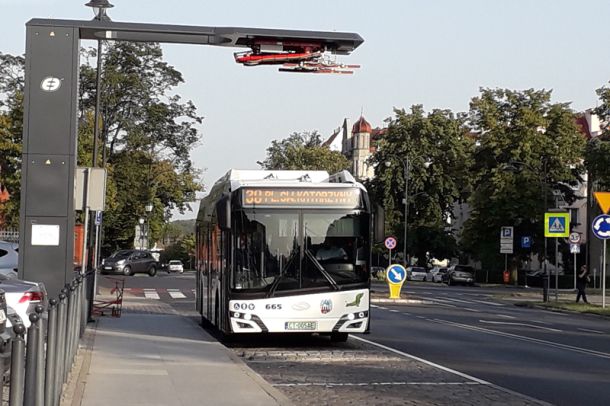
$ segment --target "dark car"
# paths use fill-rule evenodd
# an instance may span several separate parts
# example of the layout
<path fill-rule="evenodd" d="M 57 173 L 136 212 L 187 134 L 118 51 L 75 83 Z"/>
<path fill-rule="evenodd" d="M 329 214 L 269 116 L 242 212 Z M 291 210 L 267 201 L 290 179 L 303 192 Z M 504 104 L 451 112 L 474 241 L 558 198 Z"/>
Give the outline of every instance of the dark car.
<path fill-rule="evenodd" d="M 160 265 L 150 252 L 139 250 L 118 250 L 109 257 L 103 260 L 100 271 L 102 274 L 115 273 L 119 273 L 128 276 L 137 273 L 147 273 L 151 276 L 155 276 Z"/>
<path fill-rule="evenodd" d="M 474 267 L 467 265 L 455 265 L 450 267 L 447 272 L 444 276 L 444 281 L 449 285 L 461 284 L 465 284 L 473 286 L 475 281 L 474 274 Z"/>

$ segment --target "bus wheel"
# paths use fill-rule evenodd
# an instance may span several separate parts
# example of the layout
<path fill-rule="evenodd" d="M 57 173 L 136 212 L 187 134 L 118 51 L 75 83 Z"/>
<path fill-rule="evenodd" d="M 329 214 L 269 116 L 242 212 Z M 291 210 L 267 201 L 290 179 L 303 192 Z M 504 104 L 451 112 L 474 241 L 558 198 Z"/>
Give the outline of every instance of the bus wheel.
<path fill-rule="evenodd" d="M 346 333 L 332 332 L 330 338 L 332 343 L 333 342 L 346 342 L 348 338 L 348 333 Z"/>

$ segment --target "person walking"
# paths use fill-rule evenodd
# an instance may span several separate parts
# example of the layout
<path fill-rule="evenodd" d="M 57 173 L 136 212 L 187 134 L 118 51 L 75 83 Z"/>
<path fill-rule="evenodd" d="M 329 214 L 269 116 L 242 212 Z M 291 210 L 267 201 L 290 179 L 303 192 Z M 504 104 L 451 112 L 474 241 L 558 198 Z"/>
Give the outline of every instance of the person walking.
<path fill-rule="evenodd" d="M 581 265 L 580 271 L 577 275 L 577 290 L 576 303 L 579 303 L 581 296 L 584 302 L 588 304 L 586 296 L 586 286 L 589 280 L 589 273 L 586 265 Z"/>

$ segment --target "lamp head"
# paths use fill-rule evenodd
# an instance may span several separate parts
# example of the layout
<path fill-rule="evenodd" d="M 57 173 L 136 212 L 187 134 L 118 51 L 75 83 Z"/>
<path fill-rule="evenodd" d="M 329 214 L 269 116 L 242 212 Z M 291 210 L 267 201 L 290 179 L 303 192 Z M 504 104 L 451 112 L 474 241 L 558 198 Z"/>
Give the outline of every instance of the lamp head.
<path fill-rule="evenodd" d="M 94 10 L 95 15 L 94 19 L 101 21 L 110 21 L 110 19 L 106 13 L 107 9 L 114 7 L 108 0 L 92 0 L 85 4 L 85 6 L 90 7 Z"/>
<path fill-rule="evenodd" d="M 151 212 L 153 208 L 153 204 L 151 203 L 147 203 L 145 207 L 145 211 L 148 213 L 150 213 Z"/>

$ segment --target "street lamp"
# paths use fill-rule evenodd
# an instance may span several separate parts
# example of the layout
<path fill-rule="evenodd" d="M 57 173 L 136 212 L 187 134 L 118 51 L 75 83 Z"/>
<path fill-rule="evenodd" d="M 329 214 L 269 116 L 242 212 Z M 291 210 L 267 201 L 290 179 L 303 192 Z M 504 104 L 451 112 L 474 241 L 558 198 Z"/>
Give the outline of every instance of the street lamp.
<path fill-rule="evenodd" d="M 408 225 L 408 196 L 409 186 L 410 164 L 408 155 L 403 158 L 395 157 L 402 162 L 404 171 L 405 186 L 404 187 L 404 197 L 403 201 L 404 205 L 404 231 L 403 254 L 403 258 L 405 262 L 406 266 L 409 266 L 407 255 L 407 247 Z M 424 164 L 424 168 L 429 168 L 432 162 L 428 160 Z M 389 168 L 392 164 L 392 161 L 386 161 L 385 166 Z"/>
<path fill-rule="evenodd" d="M 149 234 L 150 236 L 149 228 L 150 222 L 149 218 L 153 208 L 153 204 L 149 202 L 145 205 L 146 217 L 146 240 L 147 250 L 150 246 L 149 241 Z"/>
<path fill-rule="evenodd" d="M 92 0 L 84 5 L 92 8 L 95 14 L 95 20 L 104 21 L 110 21 L 110 18 L 107 16 L 106 11 L 108 9 L 114 7 L 114 5 L 110 4 L 108 0 Z"/>
<path fill-rule="evenodd" d="M 145 220 L 144 218 L 140 217 L 138 221 L 139 222 L 140 232 L 140 250 L 144 249 L 143 248 L 143 236 L 144 238 L 143 231 L 143 227 Z"/>

